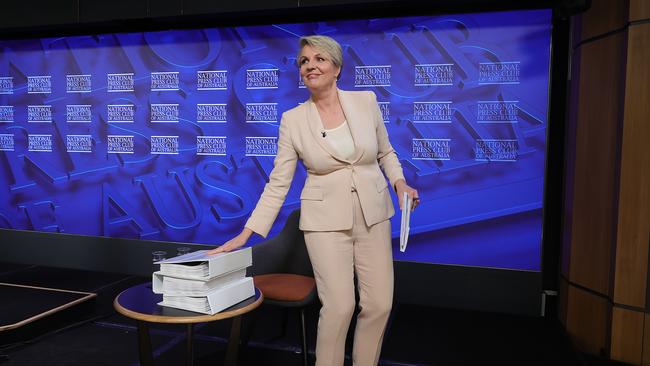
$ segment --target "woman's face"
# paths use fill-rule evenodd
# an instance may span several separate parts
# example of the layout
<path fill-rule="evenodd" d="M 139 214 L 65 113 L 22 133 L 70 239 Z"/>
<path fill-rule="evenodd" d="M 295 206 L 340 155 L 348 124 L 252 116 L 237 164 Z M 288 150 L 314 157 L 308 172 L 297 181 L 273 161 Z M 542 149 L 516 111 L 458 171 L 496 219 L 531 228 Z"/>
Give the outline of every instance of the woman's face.
<path fill-rule="evenodd" d="M 298 61 L 300 68 L 300 75 L 306 87 L 311 91 L 317 91 L 327 89 L 331 87 L 335 87 L 337 78 L 341 67 L 335 66 L 328 54 L 309 45 L 305 45 L 302 49 Z"/>

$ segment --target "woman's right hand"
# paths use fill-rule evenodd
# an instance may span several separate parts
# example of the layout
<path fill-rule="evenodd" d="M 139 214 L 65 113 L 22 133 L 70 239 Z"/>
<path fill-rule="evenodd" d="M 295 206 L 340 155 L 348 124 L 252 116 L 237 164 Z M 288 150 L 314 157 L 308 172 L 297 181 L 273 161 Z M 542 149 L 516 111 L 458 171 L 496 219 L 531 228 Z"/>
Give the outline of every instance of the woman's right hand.
<path fill-rule="evenodd" d="M 250 229 L 245 226 L 241 233 L 226 242 L 222 245 L 216 248 L 211 250 L 206 253 L 208 255 L 212 255 L 224 252 L 229 252 L 244 246 L 252 234 L 254 232 Z"/>

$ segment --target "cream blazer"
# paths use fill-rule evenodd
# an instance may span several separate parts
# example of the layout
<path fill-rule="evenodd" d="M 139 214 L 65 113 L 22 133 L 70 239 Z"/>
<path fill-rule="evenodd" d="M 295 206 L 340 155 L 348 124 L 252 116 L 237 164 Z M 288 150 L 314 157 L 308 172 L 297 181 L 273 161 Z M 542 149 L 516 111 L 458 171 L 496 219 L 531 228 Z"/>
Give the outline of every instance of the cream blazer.
<path fill-rule="evenodd" d="M 349 160 L 341 158 L 322 135 L 323 127 L 315 103 L 310 99 L 298 106 L 283 113 L 279 129 L 278 148 L 272 171 L 260 199 L 245 226 L 262 236 L 266 237 L 284 201 L 294 176 L 297 160 L 301 159 L 307 171 L 307 178 L 300 196 L 301 202 L 300 229 L 304 231 L 335 231 L 351 229 L 353 224 L 352 186 L 356 188 L 366 224 L 370 226 L 388 219 L 395 213 L 382 169 L 393 187 L 396 181 L 404 178 L 401 165 L 390 143 L 380 110 L 374 92 L 362 91 L 338 91 L 338 95 L 355 144 L 355 155 Z"/>

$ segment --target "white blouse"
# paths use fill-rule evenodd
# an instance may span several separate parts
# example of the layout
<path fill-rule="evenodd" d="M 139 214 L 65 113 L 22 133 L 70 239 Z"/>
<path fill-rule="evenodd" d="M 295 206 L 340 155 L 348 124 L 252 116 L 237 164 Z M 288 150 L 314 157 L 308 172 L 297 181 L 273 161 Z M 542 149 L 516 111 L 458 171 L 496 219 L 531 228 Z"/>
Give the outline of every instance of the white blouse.
<path fill-rule="evenodd" d="M 354 157 L 355 149 L 354 143 L 347 121 L 344 121 L 342 124 L 332 129 L 325 129 L 325 138 L 328 142 L 339 155 L 344 158 L 349 160 Z"/>

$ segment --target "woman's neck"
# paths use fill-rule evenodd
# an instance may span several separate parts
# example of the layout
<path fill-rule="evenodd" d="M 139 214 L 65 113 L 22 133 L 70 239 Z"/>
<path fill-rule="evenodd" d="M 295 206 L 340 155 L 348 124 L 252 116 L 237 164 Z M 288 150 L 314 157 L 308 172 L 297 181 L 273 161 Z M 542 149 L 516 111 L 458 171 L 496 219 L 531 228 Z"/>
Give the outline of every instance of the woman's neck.
<path fill-rule="evenodd" d="M 327 110 L 339 104 L 338 97 L 338 92 L 336 87 L 332 87 L 325 91 L 320 91 L 311 95 L 312 99 L 316 105 L 320 110 Z"/>

